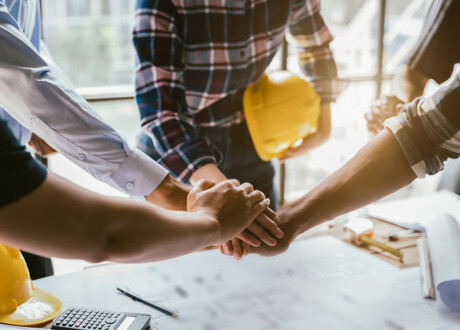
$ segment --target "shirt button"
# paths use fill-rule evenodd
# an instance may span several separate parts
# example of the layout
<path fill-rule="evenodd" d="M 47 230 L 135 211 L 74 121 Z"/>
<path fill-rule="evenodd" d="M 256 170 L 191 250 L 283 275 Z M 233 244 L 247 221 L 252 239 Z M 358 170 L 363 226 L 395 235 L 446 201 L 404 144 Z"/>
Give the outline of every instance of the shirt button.
<path fill-rule="evenodd" d="M 79 155 L 78 153 L 78 158 L 80 161 L 84 161 L 86 158 L 86 156 L 84 154 L 80 153 Z"/>
<path fill-rule="evenodd" d="M 126 184 L 126 187 L 128 190 L 132 190 L 134 187 L 134 183 L 133 182 L 129 182 Z"/>
<path fill-rule="evenodd" d="M 241 57 L 243 57 L 247 54 L 246 53 L 245 51 L 240 51 L 240 53 L 239 53 Z"/>

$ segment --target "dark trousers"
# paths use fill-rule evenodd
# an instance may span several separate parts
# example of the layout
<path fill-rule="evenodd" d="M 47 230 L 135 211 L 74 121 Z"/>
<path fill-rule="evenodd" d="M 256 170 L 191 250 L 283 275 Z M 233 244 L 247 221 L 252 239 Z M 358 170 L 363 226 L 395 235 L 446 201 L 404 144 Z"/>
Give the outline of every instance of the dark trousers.
<path fill-rule="evenodd" d="M 246 182 L 251 183 L 255 189 L 262 191 L 271 201 L 271 208 L 277 211 L 278 203 L 277 193 L 274 182 L 274 176 L 275 172 L 273 163 L 262 161 L 257 154 L 253 145 L 246 123 L 226 127 L 211 127 L 199 128 L 198 135 L 208 137 L 220 153 L 220 159 L 218 167 L 227 178 L 238 179 L 241 183 Z M 155 150 L 150 137 L 143 132 L 140 137 L 139 148 L 152 158 L 158 160 L 159 154 Z"/>
<path fill-rule="evenodd" d="M 51 259 L 44 257 L 28 253 L 28 252 L 21 251 L 24 258 L 28 267 L 31 279 L 33 280 L 53 275 L 54 271 Z"/>

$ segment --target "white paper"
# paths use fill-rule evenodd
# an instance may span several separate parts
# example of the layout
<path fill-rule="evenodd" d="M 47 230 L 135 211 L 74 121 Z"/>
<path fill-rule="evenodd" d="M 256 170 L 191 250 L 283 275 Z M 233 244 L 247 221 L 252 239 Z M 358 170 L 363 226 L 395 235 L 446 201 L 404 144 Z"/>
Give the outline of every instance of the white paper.
<path fill-rule="evenodd" d="M 152 330 L 172 329 L 201 330 L 249 329 L 253 330 L 306 329 L 386 329 L 453 329 L 460 321 L 460 313 L 450 312 L 441 314 L 433 303 L 422 298 L 418 268 L 408 274 L 367 253 L 331 237 L 320 237 L 314 239 L 293 243 L 285 254 L 270 259 L 252 255 L 238 262 L 221 255 L 216 251 L 202 252 L 163 262 L 138 265 L 112 265 L 58 277 L 47 278 L 34 282 L 35 286 L 51 291 L 63 300 L 65 307 L 83 307 L 124 312 L 149 313 L 152 317 Z M 179 321 L 116 293 L 117 286 L 130 290 L 159 305 L 175 311 L 180 315 Z"/>
<path fill-rule="evenodd" d="M 460 234 L 456 220 L 448 215 L 444 215 L 427 226 L 426 230 L 433 276 L 433 281 L 436 291 L 436 300 L 444 306 L 456 310 L 460 311 Z"/>
<path fill-rule="evenodd" d="M 423 231 L 425 226 L 435 219 L 445 213 L 450 214 L 460 223 L 460 196 L 446 190 L 443 190 L 432 194 L 415 197 L 400 199 L 393 201 L 372 204 L 364 209 L 367 215 L 411 229 Z"/>

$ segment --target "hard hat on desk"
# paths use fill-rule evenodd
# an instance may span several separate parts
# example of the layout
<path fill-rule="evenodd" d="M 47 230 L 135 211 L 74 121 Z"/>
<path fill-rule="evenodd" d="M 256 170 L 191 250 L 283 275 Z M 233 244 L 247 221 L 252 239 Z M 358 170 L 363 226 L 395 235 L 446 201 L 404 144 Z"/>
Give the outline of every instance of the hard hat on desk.
<path fill-rule="evenodd" d="M 320 112 L 320 97 L 309 83 L 297 76 L 286 71 L 280 71 L 270 75 L 270 78 L 265 74 L 260 80 L 246 89 L 243 99 L 244 111 L 249 131 L 256 150 L 260 158 L 265 161 L 282 157 L 285 150 L 293 146 L 297 141 L 306 137 L 316 129 Z"/>
<path fill-rule="evenodd" d="M 0 323 L 22 326 L 29 326 L 38 325 L 52 320 L 61 312 L 62 304 L 58 298 L 47 292 L 38 288 L 34 288 L 25 262 L 19 250 L 14 248 L 9 247 L 0 243 Z"/>

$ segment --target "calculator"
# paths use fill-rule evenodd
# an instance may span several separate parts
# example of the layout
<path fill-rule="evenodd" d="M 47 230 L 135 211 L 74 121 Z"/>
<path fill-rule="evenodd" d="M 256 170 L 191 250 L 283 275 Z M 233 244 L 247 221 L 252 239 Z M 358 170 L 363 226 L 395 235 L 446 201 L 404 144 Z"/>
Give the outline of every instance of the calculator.
<path fill-rule="evenodd" d="M 74 330 L 86 329 L 97 330 L 146 330 L 150 325 L 151 316 L 146 314 L 124 313 L 96 310 L 88 309 L 68 308 L 54 321 L 51 328 L 54 329 L 67 330 L 71 329 Z"/>

